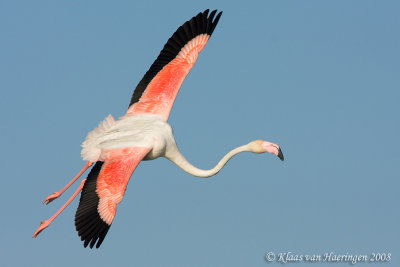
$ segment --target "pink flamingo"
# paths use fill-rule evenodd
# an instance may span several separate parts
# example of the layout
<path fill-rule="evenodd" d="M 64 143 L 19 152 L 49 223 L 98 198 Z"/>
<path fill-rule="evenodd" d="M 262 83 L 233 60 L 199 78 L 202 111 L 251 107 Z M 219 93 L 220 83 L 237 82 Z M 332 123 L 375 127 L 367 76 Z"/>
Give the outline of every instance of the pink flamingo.
<path fill-rule="evenodd" d="M 35 237 L 51 223 L 82 190 L 80 201 L 75 217 L 76 230 L 84 243 L 84 247 L 90 244 L 91 249 L 96 243 L 96 249 L 101 245 L 115 217 L 117 206 L 122 200 L 129 180 L 135 169 L 142 160 L 150 160 L 162 157 L 169 159 L 185 171 L 197 177 L 209 177 L 217 174 L 232 157 L 239 153 L 247 151 L 258 153 L 268 152 L 277 155 L 280 159 L 285 160 L 279 146 L 268 141 L 257 140 L 236 148 L 225 155 L 214 168 L 207 170 L 198 169 L 189 163 L 180 152 L 175 142 L 171 127 L 167 121 L 175 99 L 183 81 L 195 63 L 200 52 L 204 47 L 212 34 L 220 18 L 222 11 L 216 15 L 216 9 L 209 14 L 207 9 L 183 24 L 169 39 L 155 61 L 139 83 L 134 92 L 126 115 L 116 120 L 110 115 L 89 133 L 82 145 L 82 157 L 87 162 L 84 167 L 72 181 L 59 191 L 48 196 L 43 203 L 48 204 L 58 197 L 82 175 L 91 165 L 95 163 L 88 176 L 81 184 L 73 195 L 60 210 L 49 219 L 42 222 L 32 237 Z"/>

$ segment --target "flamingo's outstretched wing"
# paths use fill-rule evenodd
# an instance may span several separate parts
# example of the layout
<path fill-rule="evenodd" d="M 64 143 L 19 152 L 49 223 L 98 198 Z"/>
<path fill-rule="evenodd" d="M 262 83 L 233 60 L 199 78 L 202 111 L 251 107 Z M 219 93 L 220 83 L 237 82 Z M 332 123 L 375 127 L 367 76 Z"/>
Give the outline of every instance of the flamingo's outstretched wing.
<path fill-rule="evenodd" d="M 90 249 L 96 244 L 96 248 L 99 248 L 105 237 L 112 223 L 116 213 L 117 204 L 121 202 L 131 175 L 140 162 L 149 152 L 151 148 L 134 147 L 134 148 L 117 149 L 109 151 L 109 157 L 103 162 L 98 161 L 92 169 L 83 187 L 79 205 L 75 217 L 76 230 L 84 243 L 85 248 L 90 242 Z"/>
<path fill-rule="evenodd" d="M 127 115 L 135 114 L 148 113 L 160 115 L 167 120 L 177 94 L 183 81 L 195 63 L 200 52 L 206 44 L 214 30 L 223 12 L 219 12 L 215 17 L 216 9 L 208 15 L 209 10 L 205 10 L 183 24 L 172 36 L 167 42 L 157 58 L 137 86 L 132 96 Z"/>

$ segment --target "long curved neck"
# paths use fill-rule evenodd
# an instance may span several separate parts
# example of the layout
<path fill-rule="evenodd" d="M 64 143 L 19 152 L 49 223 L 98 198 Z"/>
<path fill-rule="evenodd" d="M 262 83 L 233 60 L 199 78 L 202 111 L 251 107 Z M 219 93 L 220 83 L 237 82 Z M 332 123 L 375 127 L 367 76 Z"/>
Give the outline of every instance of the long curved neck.
<path fill-rule="evenodd" d="M 165 157 L 173 162 L 182 169 L 186 172 L 195 176 L 199 177 L 203 177 L 205 178 L 210 177 L 218 173 L 231 158 L 236 155 L 242 152 L 249 151 L 248 145 L 243 145 L 232 150 L 223 157 L 213 169 L 207 170 L 198 169 L 187 161 L 176 146 L 167 153 Z"/>

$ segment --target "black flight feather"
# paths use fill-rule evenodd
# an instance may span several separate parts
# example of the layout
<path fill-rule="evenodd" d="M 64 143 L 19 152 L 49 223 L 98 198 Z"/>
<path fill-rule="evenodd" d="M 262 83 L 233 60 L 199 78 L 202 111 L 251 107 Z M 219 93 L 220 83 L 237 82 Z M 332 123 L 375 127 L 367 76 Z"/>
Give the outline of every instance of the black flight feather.
<path fill-rule="evenodd" d="M 109 225 L 101 219 L 97 209 L 99 202 L 99 198 L 96 191 L 97 183 L 97 178 L 99 174 L 103 164 L 103 162 L 98 161 L 91 170 L 83 187 L 78 208 L 75 217 L 75 224 L 78 234 L 84 242 L 84 247 L 90 246 L 92 249 L 97 242 L 96 248 L 99 248 L 105 237 L 111 225 Z"/>

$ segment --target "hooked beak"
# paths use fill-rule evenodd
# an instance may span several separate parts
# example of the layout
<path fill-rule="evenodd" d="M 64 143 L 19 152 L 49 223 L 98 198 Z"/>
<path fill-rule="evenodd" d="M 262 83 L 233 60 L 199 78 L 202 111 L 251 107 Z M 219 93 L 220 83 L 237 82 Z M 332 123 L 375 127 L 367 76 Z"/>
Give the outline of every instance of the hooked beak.
<path fill-rule="evenodd" d="M 284 157 L 282 152 L 280 148 L 279 147 L 278 154 L 279 155 L 277 155 L 281 161 L 284 161 Z"/>

